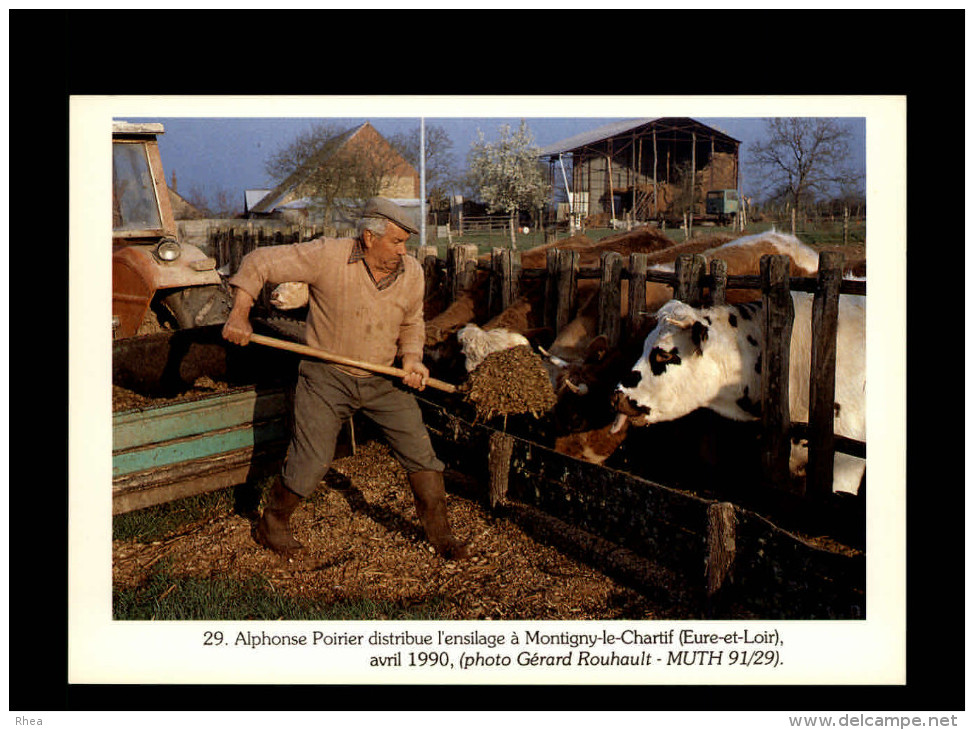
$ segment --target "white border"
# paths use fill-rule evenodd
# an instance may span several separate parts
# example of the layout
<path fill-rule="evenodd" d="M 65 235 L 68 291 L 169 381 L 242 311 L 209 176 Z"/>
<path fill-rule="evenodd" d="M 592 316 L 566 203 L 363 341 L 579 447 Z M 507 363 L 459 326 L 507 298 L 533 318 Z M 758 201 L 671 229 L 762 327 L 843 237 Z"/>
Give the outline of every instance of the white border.
<path fill-rule="evenodd" d="M 296 684 L 367 683 L 684 684 L 904 684 L 906 675 L 905 564 L 905 236 L 906 102 L 904 97 L 694 97 L 453 97 L 449 96 L 247 97 L 78 96 L 70 98 L 69 489 L 69 683 L 291 683 Z M 753 629 L 781 631 L 785 664 L 773 670 L 687 667 L 680 670 L 576 670 L 569 672 L 509 669 L 458 672 L 369 670 L 359 651 L 343 649 L 204 649 L 202 632 L 221 629 L 228 638 L 238 631 L 384 631 L 521 632 L 529 628 L 551 633 L 600 631 L 604 624 L 588 622 L 380 622 L 277 623 L 191 622 L 112 622 L 111 617 L 111 400 L 109 216 L 111 118 L 190 117 L 551 117 L 663 117 L 853 116 L 866 118 L 869 273 L 867 356 L 870 491 L 868 520 L 867 621 L 753 622 Z M 609 631 L 657 631 L 672 627 L 721 632 L 743 628 L 752 622 L 610 622 Z"/>

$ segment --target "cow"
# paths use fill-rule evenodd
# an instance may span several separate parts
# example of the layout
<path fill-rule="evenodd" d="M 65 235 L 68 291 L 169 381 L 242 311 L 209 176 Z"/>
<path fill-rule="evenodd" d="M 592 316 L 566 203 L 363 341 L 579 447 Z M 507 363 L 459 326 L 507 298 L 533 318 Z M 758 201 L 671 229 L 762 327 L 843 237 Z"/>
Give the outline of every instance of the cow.
<path fill-rule="evenodd" d="M 657 311 L 657 323 L 644 342 L 642 355 L 628 373 L 620 379 L 610 400 L 617 415 L 611 431 L 618 433 L 626 426 L 641 426 L 678 419 L 704 407 L 730 420 L 748 422 L 761 418 L 762 354 L 764 350 L 763 305 L 761 301 L 697 308 L 673 299 Z M 857 440 L 865 441 L 865 297 L 844 295 L 840 297 L 836 355 L 835 404 L 834 433 Z M 790 355 L 789 387 L 791 418 L 796 421 L 808 421 L 812 295 L 793 291 L 794 317 Z M 857 494 L 865 469 L 865 460 L 836 452 L 833 491 Z M 791 461 L 792 473 L 800 477 L 807 462 L 807 448 L 794 445 Z"/>
<path fill-rule="evenodd" d="M 504 328 L 483 329 L 474 324 L 468 324 L 459 331 L 457 338 L 465 358 L 465 369 L 470 372 L 480 365 L 487 356 L 493 353 L 519 346 L 530 346 L 530 341 L 523 335 Z"/>

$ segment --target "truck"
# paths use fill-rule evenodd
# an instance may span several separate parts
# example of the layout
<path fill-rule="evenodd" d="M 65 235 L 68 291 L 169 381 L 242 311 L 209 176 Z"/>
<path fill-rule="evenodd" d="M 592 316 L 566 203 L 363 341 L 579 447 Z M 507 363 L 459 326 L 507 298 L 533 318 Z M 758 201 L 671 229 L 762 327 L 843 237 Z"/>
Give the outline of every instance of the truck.
<path fill-rule="evenodd" d="M 115 121 L 112 132 L 112 320 L 113 340 L 167 330 L 185 329 L 225 322 L 232 303 L 230 291 L 217 269 L 217 262 L 195 246 L 179 240 L 158 144 L 158 136 L 165 132 L 162 124 Z"/>
<path fill-rule="evenodd" d="M 739 195 L 737 189 L 721 189 L 707 191 L 706 196 L 706 204 L 705 211 L 708 216 L 716 216 L 719 224 L 721 225 L 739 213 Z"/>

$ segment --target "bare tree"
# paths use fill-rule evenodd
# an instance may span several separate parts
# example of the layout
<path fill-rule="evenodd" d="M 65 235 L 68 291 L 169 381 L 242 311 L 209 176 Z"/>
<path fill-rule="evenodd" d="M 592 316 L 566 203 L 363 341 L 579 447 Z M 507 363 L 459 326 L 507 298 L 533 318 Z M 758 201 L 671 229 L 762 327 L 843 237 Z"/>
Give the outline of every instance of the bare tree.
<path fill-rule="evenodd" d="M 236 217 L 242 213 L 242 205 L 236 194 L 225 188 L 211 189 L 194 184 L 183 198 L 201 213 L 203 218 L 231 218 Z"/>
<path fill-rule="evenodd" d="M 449 135 L 443 127 L 436 125 L 425 125 L 425 168 L 426 194 L 431 210 L 449 209 L 449 198 L 459 187 L 455 170 L 455 160 L 452 153 L 453 143 Z M 390 144 L 411 164 L 418 170 L 420 169 L 420 128 L 418 124 L 414 130 L 397 134 L 389 137 Z"/>
<path fill-rule="evenodd" d="M 538 149 L 525 121 L 523 119 L 518 130 L 512 133 L 509 125 L 503 125 L 499 128 L 500 136 L 496 143 L 487 143 L 481 131 L 477 141 L 472 144 L 468 159 L 468 166 L 471 174 L 476 181 L 480 196 L 492 210 L 508 212 L 510 223 L 511 247 L 516 248 L 515 227 L 519 210 L 535 210 L 543 205 L 549 194 L 544 167 L 537 157 Z"/>
<path fill-rule="evenodd" d="M 862 175 L 853 169 L 850 162 L 851 131 L 834 118 L 770 118 L 765 120 L 767 139 L 752 146 L 751 151 L 755 163 L 766 177 L 765 193 L 769 199 L 788 201 L 796 211 L 811 203 L 816 197 L 832 195 L 862 185 Z"/>
<path fill-rule="evenodd" d="M 195 208 L 200 211 L 204 218 L 209 218 L 213 217 L 207 195 L 204 191 L 198 184 L 194 184 L 186 195 L 183 196 L 186 201 Z"/>

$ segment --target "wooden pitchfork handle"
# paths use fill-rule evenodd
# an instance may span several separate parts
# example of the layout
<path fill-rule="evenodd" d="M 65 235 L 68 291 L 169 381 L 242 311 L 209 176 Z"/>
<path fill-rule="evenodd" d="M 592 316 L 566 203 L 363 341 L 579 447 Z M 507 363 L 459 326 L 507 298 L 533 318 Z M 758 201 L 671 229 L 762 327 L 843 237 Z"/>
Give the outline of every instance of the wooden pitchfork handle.
<path fill-rule="evenodd" d="M 331 362 L 382 374 L 394 376 L 401 378 L 407 374 L 405 370 L 399 368 L 374 364 L 336 355 L 301 344 L 254 333 L 249 337 L 251 342 L 279 349 L 286 350 Z M 456 386 L 431 377 L 426 380 L 426 386 L 450 393 L 456 392 Z"/>

